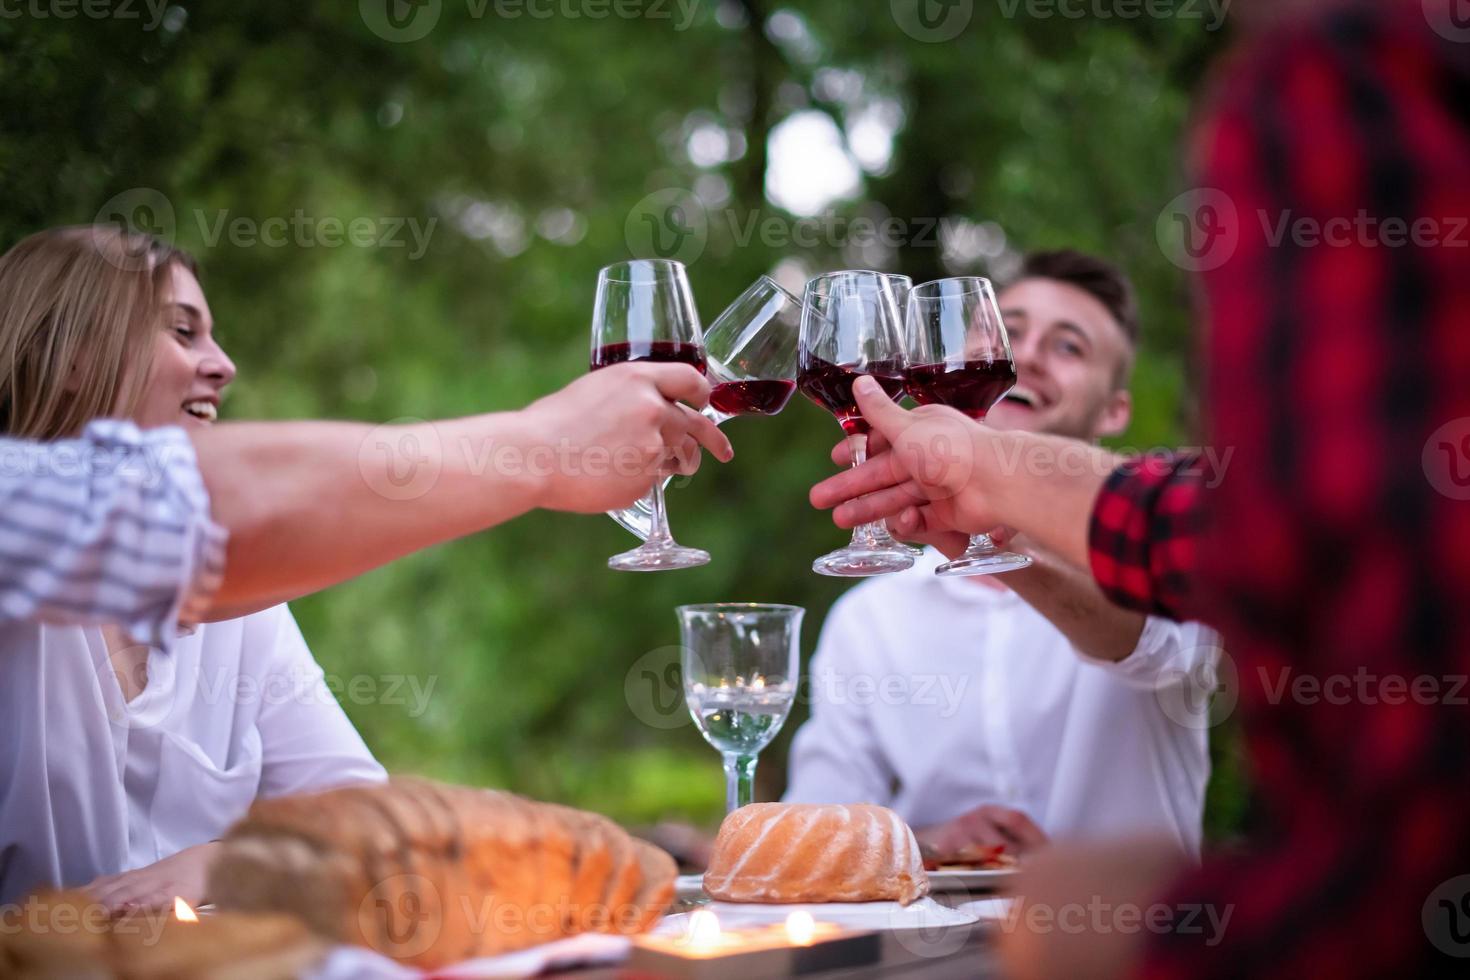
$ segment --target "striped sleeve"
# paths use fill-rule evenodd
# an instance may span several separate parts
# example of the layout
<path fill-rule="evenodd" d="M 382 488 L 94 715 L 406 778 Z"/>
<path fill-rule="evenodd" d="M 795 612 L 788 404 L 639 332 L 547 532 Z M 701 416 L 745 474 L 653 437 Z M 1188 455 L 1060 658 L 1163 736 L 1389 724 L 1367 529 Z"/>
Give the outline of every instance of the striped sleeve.
<path fill-rule="evenodd" d="M 210 520 L 208 499 L 191 442 L 179 428 L 140 431 L 132 423 L 98 419 L 78 439 L 44 443 L 0 439 L 0 620 L 37 620 L 61 624 L 118 624 L 138 642 L 168 649 L 180 631 L 198 622 L 222 579 L 226 531 Z"/>

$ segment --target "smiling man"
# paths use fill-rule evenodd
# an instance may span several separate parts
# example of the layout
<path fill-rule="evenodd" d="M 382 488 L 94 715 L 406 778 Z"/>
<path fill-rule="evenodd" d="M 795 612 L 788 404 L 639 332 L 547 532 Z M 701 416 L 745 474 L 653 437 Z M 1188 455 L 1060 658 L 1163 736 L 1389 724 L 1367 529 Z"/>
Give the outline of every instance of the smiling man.
<path fill-rule="evenodd" d="M 1032 567 L 1000 576 L 938 578 L 932 572 L 941 559 L 934 548 L 908 572 L 870 579 L 839 600 L 825 624 L 812 668 L 813 715 L 794 740 L 788 802 L 877 802 L 894 807 L 915 829 L 928 850 L 944 856 L 974 845 L 1001 845 L 1020 853 L 1056 837 L 1095 837 L 1122 833 L 1163 832 L 1191 857 L 1198 853 L 1209 760 L 1203 691 L 1195 690 L 1217 654 L 1217 637 L 1206 628 L 1125 611 L 1107 601 L 1086 574 L 1018 537 L 1006 545 L 1032 555 Z M 995 427 L 1041 432 L 1089 441 L 1122 433 L 1131 419 L 1129 382 L 1139 329 L 1132 286 L 1112 264 L 1076 251 L 1053 251 L 1028 255 L 1019 276 L 997 295 L 1012 345 L 1019 383 L 986 418 Z M 965 537 L 955 534 L 928 541 L 950 555 L 963 550 Z"/>

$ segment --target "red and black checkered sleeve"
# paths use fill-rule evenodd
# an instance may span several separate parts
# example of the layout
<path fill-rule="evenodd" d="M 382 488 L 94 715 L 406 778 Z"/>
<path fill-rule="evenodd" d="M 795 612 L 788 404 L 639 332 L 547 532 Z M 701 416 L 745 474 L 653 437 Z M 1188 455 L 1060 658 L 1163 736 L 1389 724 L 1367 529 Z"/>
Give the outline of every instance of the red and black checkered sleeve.
<path fill-rule="evenodd" d="M 1090 560 L 1095 580 L 1114 603 L 1143 612 L 1188 619 L 1197 571 L 1198 538 L 1202 524 L 1203 483 L 1194 454 L 1168 456 L 1148 456 L 1122 465 L 1109 476 L 1094 506 L 1089 537 Z"/>

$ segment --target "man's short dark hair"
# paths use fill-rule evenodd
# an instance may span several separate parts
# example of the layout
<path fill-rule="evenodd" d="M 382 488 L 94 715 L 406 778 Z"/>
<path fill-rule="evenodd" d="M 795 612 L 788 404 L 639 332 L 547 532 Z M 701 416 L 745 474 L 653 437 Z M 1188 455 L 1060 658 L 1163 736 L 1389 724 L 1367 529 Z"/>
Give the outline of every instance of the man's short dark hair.
<path fill-rule="evenodd" d="M 1103 259 L 1070 249 L 1030 252 L 1024 257 L 1021 269 L 1012 282 L 1030 278 L 1043 278 L 1063 282 L 1085 291 L 1099 301 L 1118 324 L 1131 347 L 1137 348 L 1139 336 L 1139 315 L 1135 291 L 1129 279 L 1117 266 Z"/>

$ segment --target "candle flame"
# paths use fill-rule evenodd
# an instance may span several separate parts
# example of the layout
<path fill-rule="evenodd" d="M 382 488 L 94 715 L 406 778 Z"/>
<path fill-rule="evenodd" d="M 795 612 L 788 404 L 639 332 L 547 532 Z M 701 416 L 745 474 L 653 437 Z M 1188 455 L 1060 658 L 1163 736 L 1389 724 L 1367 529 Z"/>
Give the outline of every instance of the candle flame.
<path fill-rule="evenodd" d="M 761 674 L 756 674 L 751 683 L 751 688 L 754 690 L 763 690 L 765 687 L 765 679 Z"/>
<path fill-rule="evenodd" d="M 176 897 L 174 903 L 174 915 L 177 920 L 181 922 L 192 922 L 197 923 L 199 920 L 195 910 L 181 897 Z"/>
<path fill-rule="evenodd" d="M 718 918 L 714 912 L 707 909 L 698 909 L 691 914 L 688 926 L 688 940 L 690 945 L 698 949 L 709 949 L 719 944 L 722 936 L 722 931 Z"/>
<path fill-rule="evenodd" d="M 787 918 L 785 925 L 788 938 L 793 945 L 806 946 L 811 945 L 814 939 L 816 930 L 816 922 L 810 913 L 804 910 L 793 911 Z"/>

